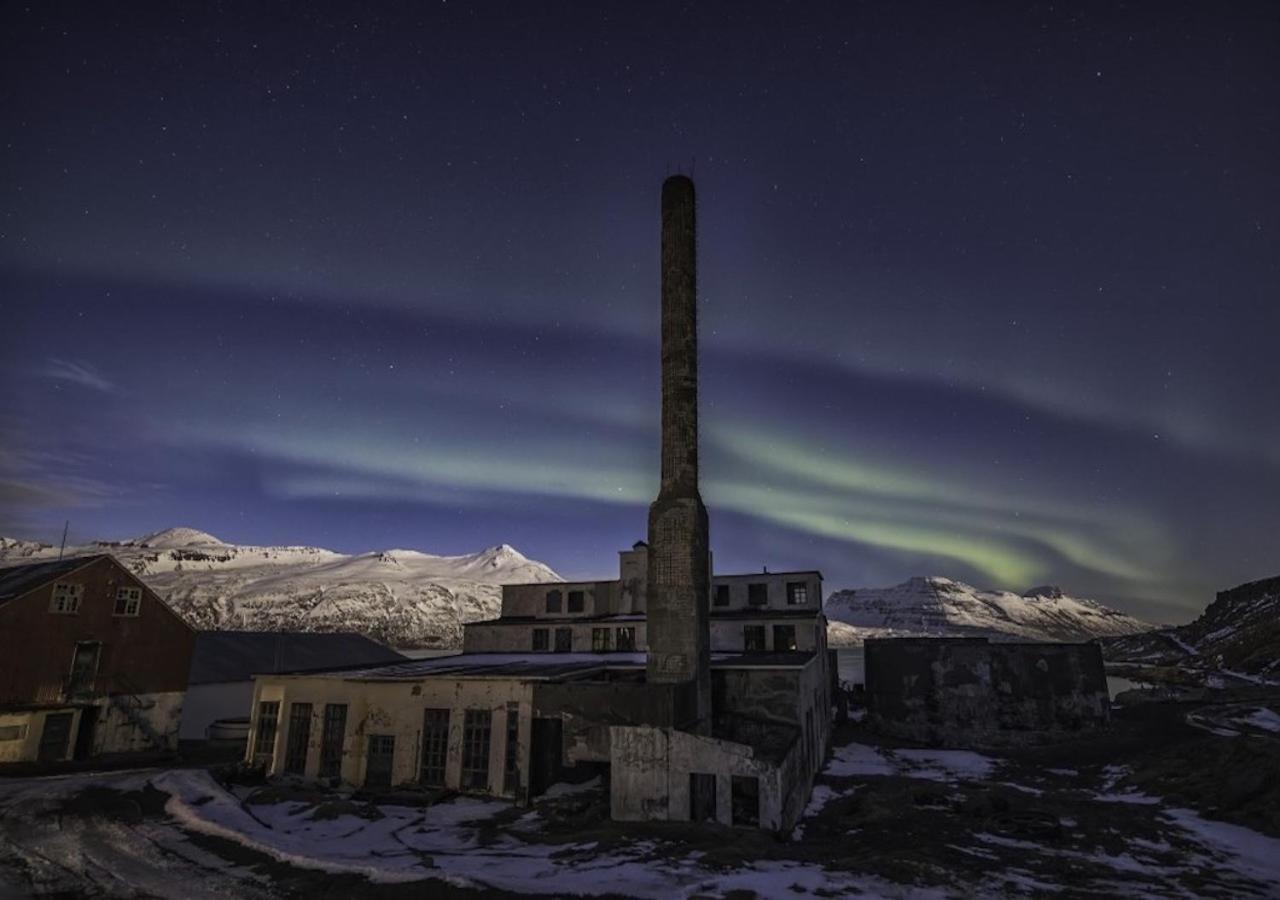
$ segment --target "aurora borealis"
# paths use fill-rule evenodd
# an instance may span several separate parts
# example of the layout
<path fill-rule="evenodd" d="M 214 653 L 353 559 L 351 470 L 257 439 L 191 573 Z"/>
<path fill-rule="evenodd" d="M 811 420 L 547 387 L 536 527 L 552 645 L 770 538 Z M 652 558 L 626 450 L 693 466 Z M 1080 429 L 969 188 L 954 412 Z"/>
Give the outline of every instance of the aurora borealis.
<path fill-rule="evenodd" d="M 692 169 L 699 191 L 704 491 L 718 571 L 821 567 L 831 588 L 882 585 L 923 573 L 1016 590 L 1049 581 L 1159 621 L 1187 620 L 1220 588 L 1280 572 L 1280 362 L 1277 17 L 1268 6 L 1067 9 L 996 4 L 941 12 L 933 5 L 744 8 L 454 3 L 266 12 L 254 6 L 9 9 L 4 37 L 3 333 L 0 337 L 0 534 L 54 541 L 69 518 L 72 538 L 125 537 L 184 523 L 239 543 L 317 544 L 347 551 L 404 546 L 451 554 L 506 541 L 570 577 L 611 577 L 618 551 L 640 537 L 657 482 L 658 188 L 668 171 Z"/>

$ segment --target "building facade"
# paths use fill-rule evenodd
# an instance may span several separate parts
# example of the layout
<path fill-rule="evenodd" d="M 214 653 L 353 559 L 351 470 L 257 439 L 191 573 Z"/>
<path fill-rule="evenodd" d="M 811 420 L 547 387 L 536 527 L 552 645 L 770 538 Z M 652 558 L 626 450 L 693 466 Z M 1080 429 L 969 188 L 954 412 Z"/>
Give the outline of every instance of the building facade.
<path fill-rule="evenodd" d="M 124 754 L 175 750 L 194 643 L 194 631 L 151 590 L 110 555 L 100 555 L 0 569 L 0 763 L 55 762 Z"/>

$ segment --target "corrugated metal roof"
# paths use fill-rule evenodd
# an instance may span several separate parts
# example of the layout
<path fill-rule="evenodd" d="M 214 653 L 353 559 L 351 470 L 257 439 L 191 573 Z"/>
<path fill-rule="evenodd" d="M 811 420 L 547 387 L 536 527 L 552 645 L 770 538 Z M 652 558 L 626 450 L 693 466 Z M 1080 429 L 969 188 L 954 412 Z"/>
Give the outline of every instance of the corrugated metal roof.
<path fill-rule="evenodd" d="M 0 569 L 0 605 L 16 597 L 26 593 L 100 558 L 102 554 L 74 557 L 59 560 L 30 563 Z"/>
<path fill-rule="evenodd" d="M 197 634 L 190 678 L 190 684 L 202 684 L 247 681 L 255 674 L 259 674 L 374 666 L 404 662 L 406 657 L 383 645 L 356 633 L 277 632 L 206 631 Z"/>

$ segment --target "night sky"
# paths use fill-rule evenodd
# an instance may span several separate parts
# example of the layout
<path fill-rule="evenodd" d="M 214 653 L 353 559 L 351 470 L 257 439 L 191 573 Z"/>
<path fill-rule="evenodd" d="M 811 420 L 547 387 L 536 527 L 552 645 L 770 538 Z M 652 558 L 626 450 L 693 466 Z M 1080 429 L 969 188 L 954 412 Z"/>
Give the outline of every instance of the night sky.
<path fill-rule="evenodd" d="M 6 4 L 0 38 L 4 178 L 0 179 L 0 533 L 55 542 L 69 517 L 71 541 L 130 536 L 185 523 L 238 543 L 315 544 L 345 551 L 406 547 L 455 554 L 506 541 L 570 577 L 615 577 L 617 552 L 643 536 L 658 467 L 659 190 L 667 173 L 693 173 L 699 192 L 703 482 L 718 572 L 822 568 L 829 588 L 885 585 L 921 573 L 1018 590 L 1049 581 L 1159 621 L 1187 621 L 1221 588 L 1280 572 L 1280 15 L 1275 4 L 780 4 L 776 6 L 447 2 L 388 5 L 163 4 Z"/>

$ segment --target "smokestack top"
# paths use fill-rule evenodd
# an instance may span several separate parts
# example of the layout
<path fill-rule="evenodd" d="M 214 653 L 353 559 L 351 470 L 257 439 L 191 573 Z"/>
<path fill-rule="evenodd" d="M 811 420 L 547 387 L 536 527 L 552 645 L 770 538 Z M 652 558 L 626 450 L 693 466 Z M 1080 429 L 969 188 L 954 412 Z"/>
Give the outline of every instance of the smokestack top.
<path fill-rule="evenodd" d="M 666 178 L 663 184 L 663 197 L 665 201 L 671 195 L 687 194 L 691 196 L 694 192 L 694 183 L 690 177 L 682 174 L 676 174 Z"/>

